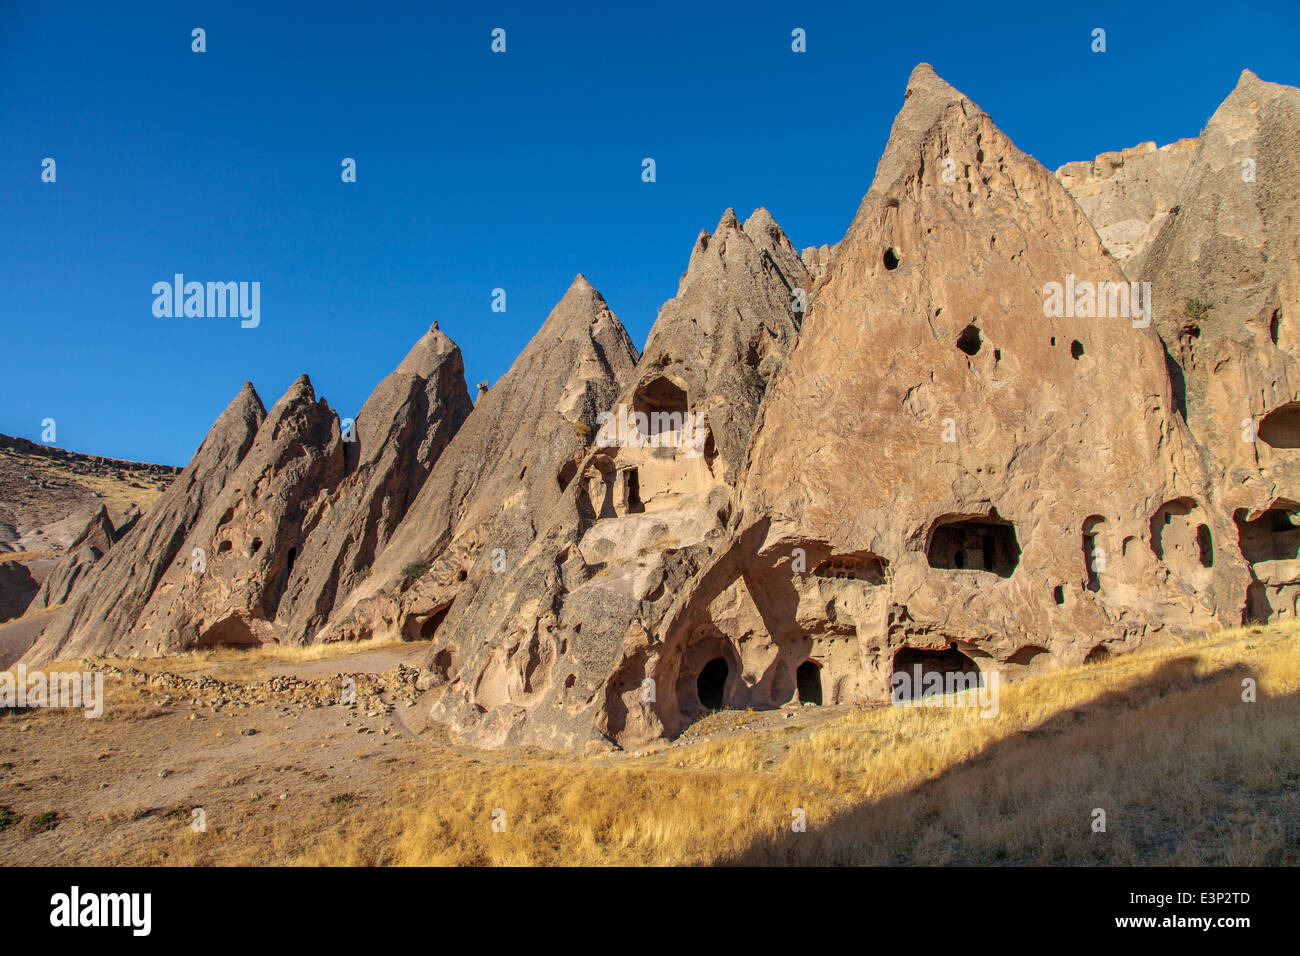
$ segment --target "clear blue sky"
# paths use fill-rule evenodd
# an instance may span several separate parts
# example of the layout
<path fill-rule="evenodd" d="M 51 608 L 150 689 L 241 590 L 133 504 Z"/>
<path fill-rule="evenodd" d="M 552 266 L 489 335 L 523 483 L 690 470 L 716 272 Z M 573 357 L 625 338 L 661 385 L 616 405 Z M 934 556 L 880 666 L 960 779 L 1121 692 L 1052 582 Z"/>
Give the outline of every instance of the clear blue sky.
<path fill-rule="evenodd" d="M 1084 8 L 1041 3 L 654 3 L 526 4 L 182 2 L 56 3 L 0 0 L 0 315 L 0 432 L 40 439 L 41 419 L 54 417 L 63 448 L 183 465 L 244 380 L 252 380 L 269 407 L 302 371 L 343 416 L 351 415 L 434 319 L 463 349 L 470 383 L 501 376 L 578 272 L 587 274 L 641 346 L 661 304 L 673 296 L 694 239 L 731 205 L 742 218 L 766 205 L 798 248 L 840 240 L 870 182 L 911 68 L 923 60 L 983 107 L 1014 141 L 1049 167 L 1145 141 L 1195 136 L 1246 66 L 1267 80 L 1300 85 L 1300 3 L 1096 3 Z M 247 331 L 232 319 L 155 318 L 151 287 L 178 272 L 190 279 L 261 282 L 261 326 Z M 340 182 L 342 158 L 358 160 L 358 183 Z M 1092 28 L 1107 29 L 1107 53 L 1090 52 Z M 207 29 L 207 53 L 190 52 L 193 27 Z M 657 183 L 641 182 L 642 157 L 657 160 Z M 505 55 L 489 50 L 494 27 L 508 31 Z M 40 182 L 44 157 L 57 161 L 57 183 Z M 807 53 L 790 51 L 795 26 L 807 30 Z M 507 313 L 489 309 L 495 287 L 507 289 Z"/>

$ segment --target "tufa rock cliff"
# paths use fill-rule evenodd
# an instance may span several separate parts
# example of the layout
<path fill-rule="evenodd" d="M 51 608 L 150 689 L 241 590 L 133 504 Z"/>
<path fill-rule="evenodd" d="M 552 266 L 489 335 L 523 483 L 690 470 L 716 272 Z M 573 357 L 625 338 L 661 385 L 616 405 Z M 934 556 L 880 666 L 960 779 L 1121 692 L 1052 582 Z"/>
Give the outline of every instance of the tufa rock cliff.
<path fill-rule="evenodd" d="M 101 549 L 110 528 L 68 558 L 56 584 L 67 604 L 26 656 L 29 663 L 94 653 L 157 654 L 204 646 L 397 638 L 432 642 L 422 688 L 453 738 L 482 745 L 532 744 L 574 751 L 636 745 L 678 733 L 712 708 L 885 701 L 902 673 L 998 673 L 1009 679 L 1243 622 L 1295 615 L 1300 583 L 1300 402 L 1296 209 L 1300 194 L 1300 92 L 1246 74 L 1197 140 L 1128 150 L 1050 172 L 1016 148 L 981 109 L 922 64 L 913 72 L 874 178 L 844 239 L 799 253 L 765 209 L 741 223 L 732 210 L 695 241 L 676 296 L 662 307 L 641 355 L 599 293 L 580 275 L 506 374 L 471 407 L 458 349 L 434 326 L 346 427 L 302 377 L 268 413 L 247 385 L 159 504 Z"/>

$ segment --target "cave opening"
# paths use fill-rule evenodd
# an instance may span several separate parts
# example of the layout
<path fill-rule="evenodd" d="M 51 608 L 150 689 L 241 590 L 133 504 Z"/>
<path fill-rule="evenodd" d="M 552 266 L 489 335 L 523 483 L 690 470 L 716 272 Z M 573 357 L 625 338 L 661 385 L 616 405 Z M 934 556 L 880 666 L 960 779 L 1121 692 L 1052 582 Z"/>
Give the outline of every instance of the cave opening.
<path fill-rule="evenodd" d="M 813 704 L 819 706 L 823 703 L 823 697 L 821 677 L 821 667 L 816 661 L 808 660 L 800 665 L 796 672 L 796 677 L 799 699 L 802 704 Z"/>
<path fill-rule="evenodd" d="M 1299 506 L 1287 501 L 1280 500 L 1253 520 L 1246 520 L 1246 509 L 1238 509 L 1234 517 L 1238 530 L 1240 550 L 1246 561 L 1252 565 L 1272 561 L 1290 561 L 1300 558 L 1300 527 L 1293 525 L 1293 518 Z"/>
<path fill-rule="evenodd" d="M 714 711 L 722 708 L 729 668 L 725 659 L 718 656 L 705 664 L 697 678 L 696 687 L 700 702 L 708 711 Z"/>
<path fill-rule="evenodd" d="M 451 602 L 448 605 L 430 615 L 422 624 L 419 631 L 419 639 L 424 640 L 432 640 L 437 631 L 446 618 L 451 608 Z"/>
<path fill-rule="evenodd" d="M 965 327 L 956 342 L 957 348 L 967 355 L 972 357 L 978 353 L 982 346 L 982 338 L 979 328 L 972 323 Z"/>
<path fill-rule="evenodd" d="M 645 416 L 646 438 L 678 431 L 683 428 L 688 410 L 688 396 L 686 391 L 667 377 L 660 376 L 638 387 L 633 396 L 633 411 Z"/>
<path fill-rule="evenodd" d="M 1300 448 L 1300 402 L 1291 402 L 1276 409 L 1265 416 L 1258 426 L 1257 435 L 1260 440 L 1271 447 L 1279 449 L 1293 449 Z"/>
<path fill-rule="evenodd" d="M 645 508 L 640 496 L 639 473 L 638 468 L 629 468 L 624 472 L 626 495 L 626 513 L 643 513 Z"/>
<path fill-rule="evenodd" d="M 967 570 L 980 570 L 1010 578 L 1018 565 L 1021 552 L 1013 524 L 997 516 L 995 509 L 988 516 L 964 517 L 944 519 L 934 528 L 927 551 L 927 560 L 932 568 Z M 972 555 L 978 556 L 973 559 L 979 565 L 971 565 Z"/>
<path fill-rule="evenodd" d="M 895 653 L 891 678 L 891 695 L 894 702 L 918 699 L 940 693 L 952 693 L 983 686 L 983 678 L 975 661 L 953 645 L 937 650 L 904 646 Z"/>
<path fill-rule="evenodd" d="M 1085 567 L 1086 581 L 1085 588 L 1093 593 L 1100 591 L 1101 585 L 1099 573 L 1102 569 L 1103 558 L 1097 546 L 1097 528 L 1106 521 L 1102 516 L 1093 515 L 1084 520 L 1082 531 L 1082 548 Z"/>
<path fill-rule="evenodd" d="M 1209 568 L 1213 566 L 1213 548 L 1212 535 L 1208 525 L 1200 524 L 1197 529 L 1196 535 L 1198 558 L 1202 567 Z"/>

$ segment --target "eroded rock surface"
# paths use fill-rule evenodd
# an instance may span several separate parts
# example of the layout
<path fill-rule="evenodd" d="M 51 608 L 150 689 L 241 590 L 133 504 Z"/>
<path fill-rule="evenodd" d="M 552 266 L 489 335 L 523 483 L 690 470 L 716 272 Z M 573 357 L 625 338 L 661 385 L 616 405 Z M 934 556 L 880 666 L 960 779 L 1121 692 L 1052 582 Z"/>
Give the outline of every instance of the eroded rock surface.
<path fill-rule="evenodd" d="M 1232 528 L 1206 509 L 1206 479 L 1194 442 L 1175 408 L 1158 335 L 1125 317 L 1044 317 L 1044 288 L 1072 275 L 1096 284 L 1126 280 L 1078 206 L 1049 172 L 1019 151 L 975 105 L 923 66 L 915 70 L 871 189 L 826 267 L 798 344 L 772 383 L 759 421 L 731 544 L 692 581 L 661 627 L 661 640 L 629 639 L 622 671 L 609 685 L 607 732 L 625 745 L 679 730 L 711 706 L 775 706 L 800 692 L 831 702 L 884 699 L 899 665 L 1008 670 L 1082 661 L 1089 653 L 1216 626 L 1218 588 L 1241 591 L 1241 562 L 1205 567 L 1183 536 L 1205 523 L 1217 539 L 1229 540 Z M 638 688 L 644 676 L 653 679 L 658 699 L 650 704 Z M 1185 515 L 1171 503 L 1200 502 Z M 1105 572 L 1089 568 L 1104 550 Z"/>
<path fill-rule="evenodd" d="M 94 521 L 50 588 L 68 599 L 27 660 L 104 653 L 151 655 L 202 646 L 395 638 L 433 641 L 419 689 L 435 691 L 432 713 L 457 739 L 482 745 L 531 744 L 570 750 L 635 746 L 677 732 L 713 708 L 885 701 L 905 673 L 1022 676 L 1250 620 L 1295 616 L 1300 590 L 1300 379 L 1294 366 L 1299 306 L 1300 92 L 1245 75 L 1198 140 L 1135 148 L 1050 172 L 1018 150 L 975 104 L 921 64 L 911 76 L 876 176 L 843 240 L 798 252 L 763 208 L 742 224 L 731 210 L 696 240 L 676 296 L 662 307 L 641 355 L 601 295 L 580 275 L 506 374 L 470 404 L 459 350 L 434 326 L 369 398 L 350 428 L 300 379 L 268 413 L 247 385 L 158 504 L 99 548 Z"/>
<path fill-rule="evenodd" d="M 91 517 L 84 528 L 70 544 L 65 554 L 45 577 L 40 589 L 27 608 L 28 613 L 33 612 L 64 603 L 76 582 L 109 548 L 119 538 L 119 533 L 110 520 L 107 509 L 103 505 Z M 123 535 L 138 517 L 138 511 L 129 516 L 122 529 Z"/>
<path fill-rule="evenodd" d="M 1204 447 L 1228 530 L 1227 544 L 1237 544 L 1251 568 L 1251 592 L 1244 618 L 1259 621 L 1295 616 L 1300 595 L 1300 529 L 1293 524 L 1300 507 L 1300 195 L 1300 90 L 1262 81 L 1246 70 L 1234 90 L 1211 118 L 1178 197 L 1178 212 L 1166 220 L 1144 261 L 1140 278 L 1152 284 L 1156 325 L 1171 354 L 1170 366 L 1188 424 Z"/>
<path fill-rule="evenodd" d="M 578 277 L 509 371 L 484 393 L 433 469 L 404 522 L 376 561 L 369 579 L 360 585 L 321 636 L 328 640 L 376 637 L 437 638 L 437 648 L 430 663 L 438 683 L 448 685 L 441 707 L 453 723 L 464 713 L 471 715 L 479 740 L 499 737 L 515 725 L 515 715 L 552 686 L 554 660 L 566 651 L 550 627 L 552 582 L 560 572 L 560 546 L 549 530 L 564 523 L 549 516 L 561 503 L 566 487 L 562 479 L 585 454 L 596 433 L 599 414 L 610 407 L 631 377 L 638 355 L 623 326 L 583 276 Z"/>
<path fill-rule="evenodd" d="M 1158 148 L 1153 141 L 1119 151 L 1103 153 L 1091 161 L 1069 163 L 1057 170 L 1056 177 L 1071 194 L 1096 227 L 1104 246 L 1133 279 L 1139 275 L 1145 254 L 1171 212 L 1177 206 L 1179 193 L 1196 153 L 1198 140 L 1183 139 Z"/>
<path fill-rule="evenodd" d="M 218 419 L 189 464 L 162 495 L 149 512 L 78 580 L 57 622 L 46 628 L 24 659 L 30 664 L 42 664 L 57 656 L 71 657 L 137 650 L 130 635 L 140 621 L 163 576 L 174 566 L 191 560 L 185 545 L 199 518 L 221 493 L 228 478 L 246 457 L 266 412 L 251 383 L 247 383 Z"/>

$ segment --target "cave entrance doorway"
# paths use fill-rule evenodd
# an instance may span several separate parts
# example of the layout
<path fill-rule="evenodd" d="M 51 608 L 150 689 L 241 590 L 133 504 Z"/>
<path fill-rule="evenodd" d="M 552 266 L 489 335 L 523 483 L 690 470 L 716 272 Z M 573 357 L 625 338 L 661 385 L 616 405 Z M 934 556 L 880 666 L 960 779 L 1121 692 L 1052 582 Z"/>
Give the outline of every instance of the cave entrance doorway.
<path fill-rule="evenodd" d="M 1013 524 L 999 517 L 995 509 L 989 515 L 970 517 L 954 516 L 939 520 L 933 529 L 927 552 L 928 563 L 933 568 L 986 571 L 1007 578 L 1011 577 L 1017 567 L 1021 552 Z"/>
<path fill-rule="evenodd" d="M 819 706 L 823 704 L 823 697 L 821 677 L 821 665 L 809 659 L 799 666 L 796 673 L 796 680 L 800 704 L 813 704 Z"/>
<path fill-rule="evenodd" d="M 952 693 L 984 686 L 983 676 L 974 660 L 954 646 L 941 650 L 922 649 L 904 646 L 895 653 L 891 683 L 892 696 L 895 701 L 919 699 L 937 693 Z"/>
<path fill-rule="evenodd" d="M 704 666 L 697 679 L 697 691 L 700 702 L 707 710 L 714 711 L 722 708 L 725 688 L 729 670 L 726 660 L 720 657 L 711 660 Z"/>

